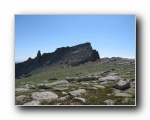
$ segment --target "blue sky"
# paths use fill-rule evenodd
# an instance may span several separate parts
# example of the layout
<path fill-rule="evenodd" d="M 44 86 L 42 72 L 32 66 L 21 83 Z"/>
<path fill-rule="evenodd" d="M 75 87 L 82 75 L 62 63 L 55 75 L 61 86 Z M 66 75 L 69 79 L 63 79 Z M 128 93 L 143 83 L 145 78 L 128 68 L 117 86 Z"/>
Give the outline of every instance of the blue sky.
<path fill-rule="evenodd" d="M 26 60 L 30 57 L 34 58 L 40 49 L 42 54 L 45 53 L 54 52 L 58 47 L 73 46 L 81 43 L 90 42 L 93 48 L 99 52 L 101 58 L 106 57 L 116 57 L 135 58 L 135 36 L 136 32 L 135 27 L 135 15 L 15 15 L 15 61 L 21 62 Z"/>

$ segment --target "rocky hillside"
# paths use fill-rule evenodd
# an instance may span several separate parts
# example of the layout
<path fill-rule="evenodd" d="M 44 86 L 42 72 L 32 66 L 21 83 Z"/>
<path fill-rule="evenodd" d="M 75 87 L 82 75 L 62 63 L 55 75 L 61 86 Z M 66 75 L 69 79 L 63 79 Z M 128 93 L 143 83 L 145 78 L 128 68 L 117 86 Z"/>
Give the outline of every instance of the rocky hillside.
<path fill-rule="evenodd" d="M 15 81 L 15 104 L 18 105 L 30 106 L 45 105 L 83 105 L 105 105 L 112 106 L 119 105 L 136 106 L 136 90 L 135 67 L 135 59 L 128 59 L 116 57 L 112 58 L 101 58 L 101 60 L 97 60 L 93 62 L 90 61 L 84 64 L 81 64 L 77 66 L 71 67 L 67 67 L 51 66 L 47 69 L 37 74 L 32 74 L 32 76 L 27 77 L 23 77 Z"/>
<path fill-rule="evenodd" d="M 94 61 L 98 59 L 100 59 L 99 54 L 97 51 L 92 49 L 91 43 L 87 43 L 77 45 L 76 46 L 68 47 L 57 48 L 54 52 L 50 53 L 45 53 L 41 55 L 40 51 L 38 51 L 37 55 L 34 59 L 30 58 L 28 58 L 28 60 L 21 63 L 15 64 L 15 77 L 17 78 L 21 76 L 29 76 L 31 72 L 34 73 L 34 71 L 42 71 L 38 69 L 40 69 L 49 67 L 47 66 L 57 65 L 65 67 L 70 67 L 77 66 L 81 64 L 83 64 L 90 61 Z"/>

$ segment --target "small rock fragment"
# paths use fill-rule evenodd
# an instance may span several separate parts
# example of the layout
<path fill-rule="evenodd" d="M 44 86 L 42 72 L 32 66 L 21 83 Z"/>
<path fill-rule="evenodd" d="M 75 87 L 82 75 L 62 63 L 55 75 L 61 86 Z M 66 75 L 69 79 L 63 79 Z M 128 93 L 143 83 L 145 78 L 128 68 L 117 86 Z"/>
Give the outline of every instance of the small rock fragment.
<path fill-rule="evenodd" d="M 16 87 L 15 92 L 21 93 L 28 92 L 30 90 L 27 88 L 17 88 Z"/>
<path fill-rule="evenodd" d="M 80 102 L 85 103 L 86 102 L 85 98 L 77 97 L 75 97 L 72 99 L 76 102 Z"/>
<path fill-rule="evenodd" d="M 114 105 L 115 102 L 113 100 L 109 99 L 107 100 L 106 100 L 103 102 L 107 105 Z"/>
<path fill-rule="evenodd" d="M 132 97 L 132 95 L 125 93 L 118 93 L 116 94 L 115 95 L 115 96 L 120 97 Z"/>
<path fill-rule="evenodd" d="M 34 105 L 32 106 L 40 105 L 41 101 L 36 100 L 32 100 L 33 101 L 23 104 L 24 105 L 31 106 Z"/>

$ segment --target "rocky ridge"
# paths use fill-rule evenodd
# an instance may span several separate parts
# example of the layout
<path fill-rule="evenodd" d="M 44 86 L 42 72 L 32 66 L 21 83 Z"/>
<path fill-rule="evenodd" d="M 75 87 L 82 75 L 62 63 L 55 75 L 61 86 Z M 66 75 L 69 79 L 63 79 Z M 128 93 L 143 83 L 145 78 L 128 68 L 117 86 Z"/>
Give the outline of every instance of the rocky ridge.
<path fill-rule="evenodd" d="M 87 43 L 89 42 L 85 43 L 70 47 L 65 47 L 57 48 L 54 52 L 50 53 L 45 53 L 41 55 L 40 51 L 38 51 L 37 56 L 33 59 L 30 57 L 25 61 L 24 62 L 15 64 L 15 76 L 16 78 L 21 77 L 29 77 L 31 74 L 32 76 L 31 72 L 36 71 L 37 69 L 37 72 L 41 68 L 45 68 L 49 66 L 55 65 L 59 65 L 61 67 L 70 67 L 77 66 L 81 64 L 83 64 L 90 61 L 94 61 L 98 59 L 100 59 L 99 54 L 97 51 L 92 49 L 91 43 Z"/>

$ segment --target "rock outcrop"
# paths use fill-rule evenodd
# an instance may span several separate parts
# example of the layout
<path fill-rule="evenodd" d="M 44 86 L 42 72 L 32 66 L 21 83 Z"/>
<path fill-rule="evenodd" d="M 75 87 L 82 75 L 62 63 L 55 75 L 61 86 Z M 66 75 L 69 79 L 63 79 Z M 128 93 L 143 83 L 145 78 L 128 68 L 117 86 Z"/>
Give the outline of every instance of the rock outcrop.
<path fill-rule="evenodd" d="M 112 86 L 115 88 L 121 90 L 125 90 L 130 88 L 130 82 L 125 81 L 121 80 L 120 81 Z"/>
<path fill-rule="evenodd" d="M 57 97 L 58 99 L 58 95 L 52 92 L 48 91 L 44 92 L 36 92 L 32 93 L 32 96 L 30 96 L 34 99 L 32 100 L 46 101 L 51 102 L 51 101 L 56 99 Z"/>
<path fill-rule="evenodd" d="M 54 52 L 50 53 L 45 53 L 41 55 L 41 53 L 42 52 L 38 51 L 37 55 L 33 60 L 30 56 L 28 59 L 28 60 L 21 63 L 15 64 L 15 76 L 16 78 L 20 76 L 30 76 L 30 72 L 31 72 L 43 66 L 48 66 L 57 64 L 58 65 L 67 66 L 67 67 L 71 66 L 71 67 L 86 63 L 86 62 L 90 61 L 94 61 L 98 59 L 100 59 L 99 55 L 97 51 L 92 49 L 91 43 L 87 43 L 89 42 L 82 44 L 80 44 L 75 46 L 69 47 L 65 47 L 57 48 Z"/>
<path fill-rule="evenodd" d="M 86 93 L 86 90 L 84 89 L 79 89 L 77 90 L 76 90 L 69 92 L 69 95 L 74 96 L 79 96 Z"/>

